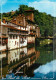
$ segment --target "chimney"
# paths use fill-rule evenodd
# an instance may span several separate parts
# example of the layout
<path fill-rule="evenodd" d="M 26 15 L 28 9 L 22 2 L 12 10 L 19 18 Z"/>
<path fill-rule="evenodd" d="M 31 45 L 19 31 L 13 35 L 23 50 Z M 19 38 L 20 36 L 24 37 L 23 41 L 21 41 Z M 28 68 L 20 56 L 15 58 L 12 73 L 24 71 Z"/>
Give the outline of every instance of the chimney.
<path fill-rule="evenodd" d="M 6 23 L 5 19 L 3 19 L 3 23 Z"/>

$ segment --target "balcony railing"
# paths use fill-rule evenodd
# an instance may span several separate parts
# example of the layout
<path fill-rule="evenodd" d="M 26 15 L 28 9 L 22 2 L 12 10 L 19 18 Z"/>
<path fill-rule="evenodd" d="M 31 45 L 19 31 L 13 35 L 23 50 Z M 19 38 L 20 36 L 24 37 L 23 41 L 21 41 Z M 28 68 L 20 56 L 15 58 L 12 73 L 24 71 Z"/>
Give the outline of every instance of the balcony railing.
<path fill-rule="evenodd" d="M 12 32 L 8 32 L 8 34 L 18 34 L 20 33 Z"/>
<path fill-rule="evenodd" d="M 14 32 L 10 32 L 7 34 L 13 34 L 24 35 L 28 35 L 27 31 L 26 33 L 22 32 L 17 33 L 15 32 Z"/>

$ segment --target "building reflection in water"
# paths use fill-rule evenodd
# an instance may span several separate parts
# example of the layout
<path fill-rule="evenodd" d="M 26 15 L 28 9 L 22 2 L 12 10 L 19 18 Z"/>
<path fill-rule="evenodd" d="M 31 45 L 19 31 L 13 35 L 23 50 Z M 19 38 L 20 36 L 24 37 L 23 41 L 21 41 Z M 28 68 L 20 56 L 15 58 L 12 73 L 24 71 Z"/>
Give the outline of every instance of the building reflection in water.
<path fill-rule="evenodd" d="M 14 60 L 15 62 L 18 58 L 19 61 L 20 54 L 19 49 L 15 50 L 12 50 L 8 52 L 8 63 L 9 65 L 11 61 L 13 63 Z"/>
<path fill-rule="evenodd" d="M 25 57 L 27 54 L 27 47 L 23 48 L 21 48 L 20 51 L 20 58 Z"/>
<path fill-rule="evenodd" d="M 0 59 L 5 58 L 6 58 L 6 56 L 5 52 L 1 53 L 0 54 Z"/>
<path fill-rule="evenodd" d="M 33 47 L 34 48 L 29 48 L 27 52 L 28 56 L 29 55 L 35 52 L 35 48 Z"/>
<path fill-rule="evenodd" d="M 26 46 L 25 48 L 22 48 L 14 50 L 8 51 L 8 53 L 4 52 L 3 54 L 2 52 L 2 58 L 6 58 L 2 60 L 4 61 L 3 64 L 4 64 L 3 71 L 3 75 L 5 75 L 9 72 L 8 71 L 8 69 L 15 69 L 19 70 L 19 66 L 20 64 L 20 69 L 26 66 L 23 65 L 26 65 L 28 67 L 35 63 L 35 62 L 40 55 L 40 52 L 39 51 L 35 51 L 35 48 L 34 47 L 29 49 L 28 50 Z M 4 69 L 5 69 L 7 70 L 5 71 Z M 5 74 L 4 74 L 4 70 L 5 72 Z M 0 58 L 1 60 L 1 56 Z M 16 67 L 17 67 L 17 68 L 16 69 Z"/>

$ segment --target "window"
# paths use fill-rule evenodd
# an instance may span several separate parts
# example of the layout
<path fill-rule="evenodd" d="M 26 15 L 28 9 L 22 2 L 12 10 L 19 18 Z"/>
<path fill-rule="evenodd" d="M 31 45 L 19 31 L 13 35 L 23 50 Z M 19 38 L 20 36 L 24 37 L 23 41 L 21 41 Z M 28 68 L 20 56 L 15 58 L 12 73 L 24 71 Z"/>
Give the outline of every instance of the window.
<path fill-rule="evenodd" d="M 24 43 L 24 38 L 20 38 L 20 43 Z"/>
<path fill-rule="evenodd" d="M 16 58 L 16 54 L 15 52 L 15 56 Z"/>
<path fill-rule="evenodd" d="M 0 41 L 0 46 L 1 44 L 1 39 Z"/>
<path fill-rule="evenodd" d="M 17 41 L 17 45 L 18 47 L 18 43 Z"/>
<path fill-rule="evenodd" d="M 16 46 L 16 42 L 15 40 L 15 44 Z"/>
<path fill-rule="evenodd" d="M 25 38 L 26 40 L 26 37 Z"/>
<path fill-rule="evenodd" d="M 16 36 L 16 40 L 18 38 L 17 34 Z"/>
<path fill-rule="evenodd" d="M 8 32 L 10 32 L 10 29 L 8 27 Z"/>
<path fill-rule="evenodd" d="M 2 41 L 2 45 L 4 46 L 5 45 L 4 38 Z"/>
<path fill-rule="evenodd" d="M 13 39 L 15 39 L 15 36 L 13 34 Z"/>
<path fill-rule="evenodd" d="M 10 35 L 10 39 L 12 39 L 12 35 Z"/>

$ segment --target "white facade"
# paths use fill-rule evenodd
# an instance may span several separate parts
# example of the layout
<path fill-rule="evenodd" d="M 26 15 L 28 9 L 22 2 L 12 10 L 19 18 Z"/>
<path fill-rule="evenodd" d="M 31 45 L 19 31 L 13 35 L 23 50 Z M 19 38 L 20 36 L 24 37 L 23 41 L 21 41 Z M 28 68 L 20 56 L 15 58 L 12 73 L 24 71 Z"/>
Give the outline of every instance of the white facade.
<path fill-rule="evenodd" d="M 19 36 L 17 34 L 17 38 L 16 40 L 16 35 L 10 35 L 9 34 L 8 41 L 8 48 L 9 50 L 21 47 L 19 45 Z M 12 37 L 14 36 L 14 38 Z"/>
<path fill-rule="evenodd" d="M 24 37 L 22 42 L 22 40 L 23 39 L 19 37 L 21 36 L 17 35 L 17 39 L 16 40 L 16 35 L 12 35 L 11 34 L 11 38 L 9 35 L 8 42 L 8 48 L 9 50 L 18 48 L 22 47 L 27 46 L 27 36 L 25 39 Z M 14 38 L 12 37 L 14 36 Z"/>
<path fill-rule="evenodd" d="M 3 25 L 3 31 L 2 31 L 4 36 L 5 34 L 8 38 L 8 45 L 7 43 L 8 50 L 19 48 L 26 46 L 27 46 L 27 43 L 34 43 L 35 41 L 35 36 L 33 32 L 34 29 L 35 31 L 35 26 L 32 24 L 27 25 L 26 27 L 17 25 L 9 22 L 8 24 L 6 23 L 1 25 Z M 1 50 L 4 49 L 6 49 L 6 46 L 3 46 Z M 28 34 L 27 32 L 28 30 Z M 17 35 L 17 39 L 16 37 Z M 5 26 L 5 27 L 4 28 L 4 26 Z M 32 29 L 32 30 L 31 31 L 31 29 Z M 32 34 L 34 35 L 31 35 Z M 27 35 L 28 35 L 28 36 L 27 37 Z M 20 36 L 21 36 L 21 37 L 20 38 Z"/>

